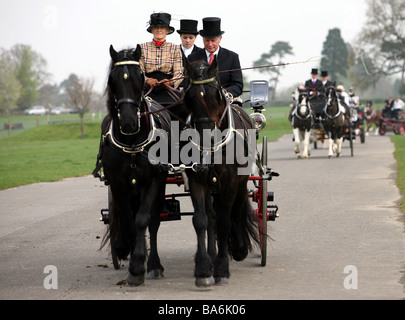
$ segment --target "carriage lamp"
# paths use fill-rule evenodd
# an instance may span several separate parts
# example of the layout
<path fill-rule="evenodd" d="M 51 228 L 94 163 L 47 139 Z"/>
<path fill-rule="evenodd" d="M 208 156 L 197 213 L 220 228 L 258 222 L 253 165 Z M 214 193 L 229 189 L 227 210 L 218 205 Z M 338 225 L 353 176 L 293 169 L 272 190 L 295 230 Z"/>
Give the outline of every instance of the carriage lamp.
<path fill-rule="evenodd" d="M 252 113 L 250 116 L 254 124 L 255 128 L 258 132 L 265 128 L 266 124 L 266 118 L 263 114 L 259 112 L 254 112 L 256 113 Z"/>

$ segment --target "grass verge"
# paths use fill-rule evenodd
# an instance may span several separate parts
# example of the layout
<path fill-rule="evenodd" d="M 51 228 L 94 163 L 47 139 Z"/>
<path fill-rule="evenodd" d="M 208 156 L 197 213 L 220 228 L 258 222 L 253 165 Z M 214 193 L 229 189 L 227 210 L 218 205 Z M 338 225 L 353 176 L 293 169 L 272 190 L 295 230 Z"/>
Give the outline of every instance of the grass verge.
<path fill-rule="evenodd" d="M 391 136 L 391 140 L 394 144 L 395 146 L 394 156 L 396 160 L 397 164 L 397 178 L 396 183 L 401 192 L 402 196 L 402 198 L 400 202 L 400 206 L 403 212 L 405 213 L 405 136 L 395 135 Z"/>

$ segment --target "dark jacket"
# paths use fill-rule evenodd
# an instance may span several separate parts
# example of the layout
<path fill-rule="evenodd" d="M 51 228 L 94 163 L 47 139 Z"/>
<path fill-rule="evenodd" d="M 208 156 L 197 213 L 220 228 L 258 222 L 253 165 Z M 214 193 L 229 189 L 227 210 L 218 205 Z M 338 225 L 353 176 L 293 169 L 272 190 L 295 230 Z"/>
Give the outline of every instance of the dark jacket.
<path fill-rule="evenodd" d="M 315 84 L 313 84 L 312 79 L 310 79 L 305 82 L 305 88 L 309 91 L 319 91 L 323 86 L 322 81 L 318 79 L 317 78 Z"/>
<path fill-rule="evenodd" d="M 235 97 L 241 96 L 243 89 L 243 81 L 242 70 L 237 71 L 225 72 L 219 74 L 221 85 Z M 218 63 L 219 71 L 236 69 L 240 69 L 240 63 L 238 54 L 234 52 L 224 48 L 220 47 L 217 58 Z M 200 60 L 207 61 L 207 56 L 204 48 L 189 55 L 189 61 L 198 61 Z"/>

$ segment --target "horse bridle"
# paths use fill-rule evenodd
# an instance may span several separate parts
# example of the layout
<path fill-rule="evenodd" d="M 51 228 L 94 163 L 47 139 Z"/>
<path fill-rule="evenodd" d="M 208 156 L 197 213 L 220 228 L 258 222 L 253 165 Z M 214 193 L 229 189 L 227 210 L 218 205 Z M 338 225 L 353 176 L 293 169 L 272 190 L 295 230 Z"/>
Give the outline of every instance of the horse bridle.
<path fill-rule="evenodd" d="M 120 109 L 120 105 L 125 103 L 134 105 L 137 110 L 138 125 L 138 129 L 136 132 L 128 133 L 124 133 L 120 127 L 121 134 L 129 136 L 137 134 L 140 130 L 141 108 L 141 103 L 144 101 L 149 101 L 142 95 L 139 103 L 133 99 L 129 98 L 124 98 L 117 100 L 114 93 L 113 93 L 115 101 L 115 108 L 117 112 L 118 118 L 119 119 L 121 118 Z M 125 82 L 130 78 L 130 74 L 127 66 L 134 66 L 140 69 L 143 78 L 143 82 L 142 87 L 144 86 L 145 78 L 144 74 L 140 66 L 139 61 L 129 60 L 125 60 L 127 57 L 127 52 L 124 53 L 124 60 L 113 64 L 114 69 L 123 65 L 124 69 L 123 78 Z"/>
<path fill-rule="evenodd" d="M 332 86 L 328 86 L 326 89 L 327 95 L 327 102 L 324 109 L 324 112 L 329 119 L 334 119 L 336 118 L 341 114 L 340 103 L 336 93 L 336 89 Z M 327 111 L 330 104 L 331 97 L 330 99 L 329 97 L 330 93 L 329 90 L 332 91 L 332 88 L 334 92 L 336 97 L 338 110 L 337 114 L 334 115 L 330 115 Z"/>
<path fill-rule="evenodd" d="M 310 107 L 308 105 L 308 100 L 305 100 L 305 104 L 299 102 L 299 100 L 298 98 L 295 114 L 296 118 L 297 117 L 301 120 L 307 120 L 312 115 L 312 111 Z M 305 116 L 301 116 L 298 112 L 297 108 L 301 106 L 304 105 L 306 106 L 308 110 L 308 114 Z M 300 95 L 308 97 L 308 93 L 302 92 L 300 92 Z"/>

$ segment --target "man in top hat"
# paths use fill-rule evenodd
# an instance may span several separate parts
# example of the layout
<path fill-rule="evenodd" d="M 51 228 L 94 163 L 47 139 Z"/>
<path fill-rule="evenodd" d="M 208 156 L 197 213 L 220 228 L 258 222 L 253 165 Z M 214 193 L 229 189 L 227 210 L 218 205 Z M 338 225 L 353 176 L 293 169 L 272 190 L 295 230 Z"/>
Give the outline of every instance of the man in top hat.
<path fill-rule="evenodd" d="M 328 80 L 328 71 L 321 71 L 321 80 L 324 88 L 328 87 L 329 86 L 333 84 Z"/>
<path fill-rule="evenodd" d="M 307 80 L 305 83 L 305 87 L 309 92 L 309 93 L 312 97 L 316 97 L 319 93 L 320 88 L 321 90 L 322 84 L 321 80 L 317 79 L 318 73 L 318 69 L 312 69 L 311 74 L 311 79 Z"/>
<path fill-rule="evenodd" d="M 192 61 L 204 60 L 211 64 L 216 54 L 219 71 L 227 70 L 240 69 L 240 63 L 238 54 L 222 47 L 220 45 L 224 31 L 221 31 L 221 19 L 216 17 L 208 17 L 203 19 L 203 29 L 198 32 L 203 38 L 204 48 L 192 54 L 187 58 Z M 223 72 L 219 74 L 221 84 L 223 88 L 232 94 L 235 99 L 241 95 L 243 90 L 243 79 L 241 70 L 235 70 L 237 71 Z M 239 98 L 241 103 L 242 100 Z"/>
<path fill-rule="evenodd" d="M 182 19 L 184 20 L 180 20 L 180 29 L 176 31 L 178 32 L 180 36 L 181 42 L 182 42 L 181 47 L 183 53 L 185 57 L 187 57 L 192 53 L 197 51 L 202 48 L 200 48 L 194 45 L 197 35 L 200 33 L 197 31 L 197 27 L 198 21 L 194 20 Z"/>
<path fill-rule="evenodd" d="M 312 107 L 317 117 L 321 116 L 323 112 L 324 103 L 324 99 L 322 99 L 319 95 L 323 85 L 321 80 L 317 79 L 318 73 L 318 69 L 312 69 L 311 74 L 311 79 L 310 79 L 305 82 L 305 87 L 308 91 L 310 96 L 309 100 Z"/>

